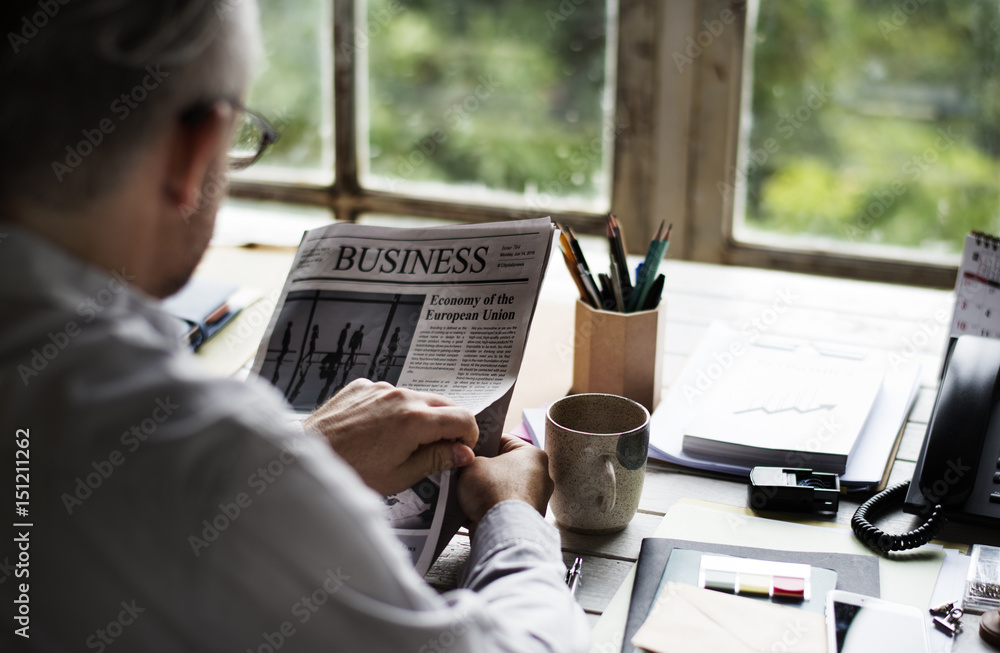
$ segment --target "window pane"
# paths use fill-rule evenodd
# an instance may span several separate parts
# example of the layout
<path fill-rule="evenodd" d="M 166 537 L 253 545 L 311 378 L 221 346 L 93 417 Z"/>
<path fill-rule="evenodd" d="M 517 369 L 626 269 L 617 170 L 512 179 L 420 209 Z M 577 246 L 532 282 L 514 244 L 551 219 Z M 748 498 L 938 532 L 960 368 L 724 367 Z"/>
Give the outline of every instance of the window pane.
<path fill-rule="evenodd" d="M 362 94 L 359 113 L 366 121 L 359 136 L 363 182 L 372 187 L 479 201 L 514 202 L 544 211 L 557 206 L 602 210 L 608 206 L 609 165 L 612 142 L 601 134 L 610 117 L 608 58 L 608 8 L 606 2 L 585 3 L 527 0 L 417 0 L 403 4 L 396 0 L 368 0 L 367 21 L 357 39 L 367 47 L 367 93 Z"/>
<path fill-rule="evenodd" d="M 240 174 L 255 178 L 288 179 L 328 182 L 332 177 L 333 160 L 332 99 L 332 27 L 331 8 L 327 0 L 302 0 L 292 3 L 275 0 L 258 0 L 264 43 L 264 58 L 246 104 L 269 120 L 279 130 L 280 138 L 255 165 Z"/>
<path fill-rule="evenodd" d="M 883 246 L 921 248 L 923 257 L 948 257 L 961 250 L 963 236 L 971 229 L 996 231 L 1000 188 L 1000 33 L 1000 4 L 989 0 L 927 0 L 904 2 L 894 0 L 761 0 L 755 30 L 747 41 L 748 55 L 752 53 L 751 122 L 745 128 L 738 170 L 735 227 L 738 239 L 775 241 L 773 236 L 818 236 L 820 248 L 913 257 L 912 253 Z M 720 183 L 720 192 L 732 192 L 732 187 Z"/>

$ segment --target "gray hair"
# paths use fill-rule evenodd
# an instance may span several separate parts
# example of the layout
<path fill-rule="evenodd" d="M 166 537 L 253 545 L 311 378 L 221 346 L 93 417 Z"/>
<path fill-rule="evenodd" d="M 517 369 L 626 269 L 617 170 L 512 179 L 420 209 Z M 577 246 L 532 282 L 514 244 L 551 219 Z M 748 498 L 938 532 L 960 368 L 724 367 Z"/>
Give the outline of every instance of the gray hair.
<path fill-rule="evenodd" d="M 6 0 L 0 12 L 0 34 L 7 35 L 0 54 L 0 85 L 6 98 L 0 104 L 0 207 L 17 198 L 57 207 L 87 202 L 115 188 L 142 149 L 166 124 L 194 106 L 224 98 L 239 99 L 248 86 L 259 43 L 256 6 L 252 0 Z"/>

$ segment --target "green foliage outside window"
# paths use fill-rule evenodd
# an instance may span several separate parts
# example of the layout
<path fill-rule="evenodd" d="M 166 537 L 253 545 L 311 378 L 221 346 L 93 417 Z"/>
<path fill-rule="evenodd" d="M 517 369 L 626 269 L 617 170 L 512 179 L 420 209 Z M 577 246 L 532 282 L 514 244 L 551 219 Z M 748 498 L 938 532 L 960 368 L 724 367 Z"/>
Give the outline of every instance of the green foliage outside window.
<path fill-rule="evenodd" d="M 752 228 L 788 234 L 811 234 L 854 242 L 877 243 L 958 251 L 969 229 L 996 231 L 1000 199 L 1000 4 L 986 0 L 812 0 L 808 2 L 762 1 L 754 47 L 753 118 L 745 166 L 736 172 L 747 187 L 746 225 Z"/>
<path fill-rule="evenodd" d="M 370 160 L 371 174 L 390 179 L 476 185 L 520 194 L 533 189 L 554 197 L 569 196 L 593 197 L 602 191 L 604 143 L 600 140 L 604 118 L 606 6 L 604 2 L 453 0 L 372 0 L 368 3 Z"/>
<path fill-rule="evenodd" d="M 572 197 L 592 201 L 607 197 L 605 157 L 613 141 L 602 138 L 602 130 L 611 127 L 606 90 L 606 4 L 602 1 L 587 2 L 512 0 L 500 3 L 487 0 L 370 0 L 354 34 L 357 46 L 350 55 L 358 66 L 361 156 L 369 155 L 360 168 L 385 183 L 434 182 L 556 198 Z M 319 168 L 330 163 L 322 158 L 333 134 L 323 132 L 324 116 L 332 110 L 323 100 L 323 76 L 333 74 L 320 63 L 331 58 L 329 6 L 321 0 L 291 3 L 278 0 L 260 0 L 267 59 L 250 98 L 250 104 L 279 123 L 283 137 L 262 164 L 295 168 Z"/>
<path fill-rule="evenodd" d="M 323 23 L 327 18 L 323 0 L 297 0 L 293 2 L 277 0 L 258 0 L 261 18 L 264 56 L 247 104 L 273 122 L 280 132 L 281 138 L 265 155 L 261 165 L 319 169 L 324 163 L 324 148 L 331 152 L 332 134 L 325 131 L 324 113 L 331 111 L 324 103 L 323 76 L 333 74 L 322 65 L 324 51 L 330 52 L 330 45 L 324 42 L 324 35 L 329 35 L 329 28 L 324 30 Z"/>

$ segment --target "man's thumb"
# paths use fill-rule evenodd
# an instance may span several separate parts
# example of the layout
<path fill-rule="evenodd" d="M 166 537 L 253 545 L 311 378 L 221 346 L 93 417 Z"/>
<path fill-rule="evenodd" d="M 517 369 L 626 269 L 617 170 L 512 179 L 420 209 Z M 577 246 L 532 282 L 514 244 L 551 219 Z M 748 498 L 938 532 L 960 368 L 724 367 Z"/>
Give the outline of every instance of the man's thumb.
<path fill-rule="evenodd" d="M 470 464 L 474 460 L 475 455 L 471 448 L 464 444 L 453 442 L 441 442 L 422 447 L 415 452 L 403 466 L 403 473 L 413 472 L 413 476 L 425 477 L 440 472 Z"/>

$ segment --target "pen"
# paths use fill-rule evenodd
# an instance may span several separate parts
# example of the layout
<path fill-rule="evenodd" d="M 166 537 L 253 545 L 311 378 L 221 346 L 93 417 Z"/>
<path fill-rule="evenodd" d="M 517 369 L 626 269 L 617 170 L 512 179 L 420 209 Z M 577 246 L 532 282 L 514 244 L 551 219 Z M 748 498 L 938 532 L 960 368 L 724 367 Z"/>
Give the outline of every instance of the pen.
<path fill-rule="evenodd" d="M 651 286 L 644 304 L 639 310 L 650 310 L 654 309 L 659 305 L 665 280 L 664 274 L 660 273 Z"/>
<path fill-rule="evenodd" d="M 672 228 L 672 224 L 663 232 L 663 223 L 651 242 L 639 276 L 629 304 L 629 311 L 642 310 L 646 303 L 648 294 L 656 279 L 659 265 L 669 246 L 669 236 Z"/>
<path fill-rule="evenodd" d="M 572 253 L 572 248 L 568 237 L 565 230 L 562 225 L 558 225 L 560 229 L 559 237 L 561 248 L 574 267 L 576 267 L 576 261 Z"/>
<path fill-rule="evenodd" d="M 613 264 L 610 269 L 612 277 L 612 288 L 616 311 L 624 313 L 626 304 L 626 300 L 623 294 L 623 289 L 622 282 L 618 268 Z"/>
<path fill-rule="evenodd" d="M 579 290 L 581 300 L 595 308 L 601 308 L 601 303 L 599 293 L 586 265 L 585 261 L 581 262 L 577 255 L 583 256 L 578 243 L 574 245 L 569 236 L 569 229 L 560 224 L 556 224 L 560 230 L 559 240 L 566 265 Z"/>
<path fill-rule="evenodd" d="M 633 287 L 628 274 L 627 259 L 625 252 L 624 238 L 617 220 L 614 215 L 609 213 L 607 218 L 606 233 L 609 243 L 611 254 L 611 268 L 617 268 L 620 279 L 620 290 L 624 300 L 627 301 Z"/>
<path fill-rule="evenodd" d="M 567 572 L 566 578 L 566 582 L 569 587 L 571 594 L 575 595 L 582 576 L 582 558 L 577 556 L 574 562 Z"/>
<path fill-rule="evenodd" d="M 612 286 L 614 282 L 606 273 L 599 273 L 598 276 L 600 282 L 601 308 L 605 310 L 618 310 L 617 305 L 617 301 L 615 297 L 615 291 Z M 612 272 L 614 271 L 612 267 Z"/>
<path fill-rule="evenodd" d="M 589 271 L 585 268 L 585 264 L 577 262 L 581 281 L 589 297 L 589 303 L 595 308 L 600 309 L 602 304 L 599 291 Z"/>
<path fill-rule="evenodd" d="M 594 281 L 579 243 L 571 227 L 566 226 L 565 231 L 568 235 L 568 239 L 572 254 L 576 262 L 581 282 L 587 292 L 590 302 L 594 308 L 601 308 L 601 304 L 600 293 Z"/>
<path fill-rule="evenodd" d="M 560 247 L 560 250 L 563 255 L 566 266 L 569 271 L 572 278 L 578 289 L 581 299 L 585 301 L 589 301 L 588 294 L 581 281 L 579 275 L 575 262 L 573 261 L 571 253 L 562 247 Z"/>
<path fill-rule="evenodd" d="M 663 223 L 662 221 L 648 247 L 646 255 L 636 272 L 636 282 L 627 307 L 627 312 L 632 312 L 641 309 L 641 301 L 640 296 L 652 279 L 647 279 L 657 252 L 659 240 L 663 231 Z"/>

